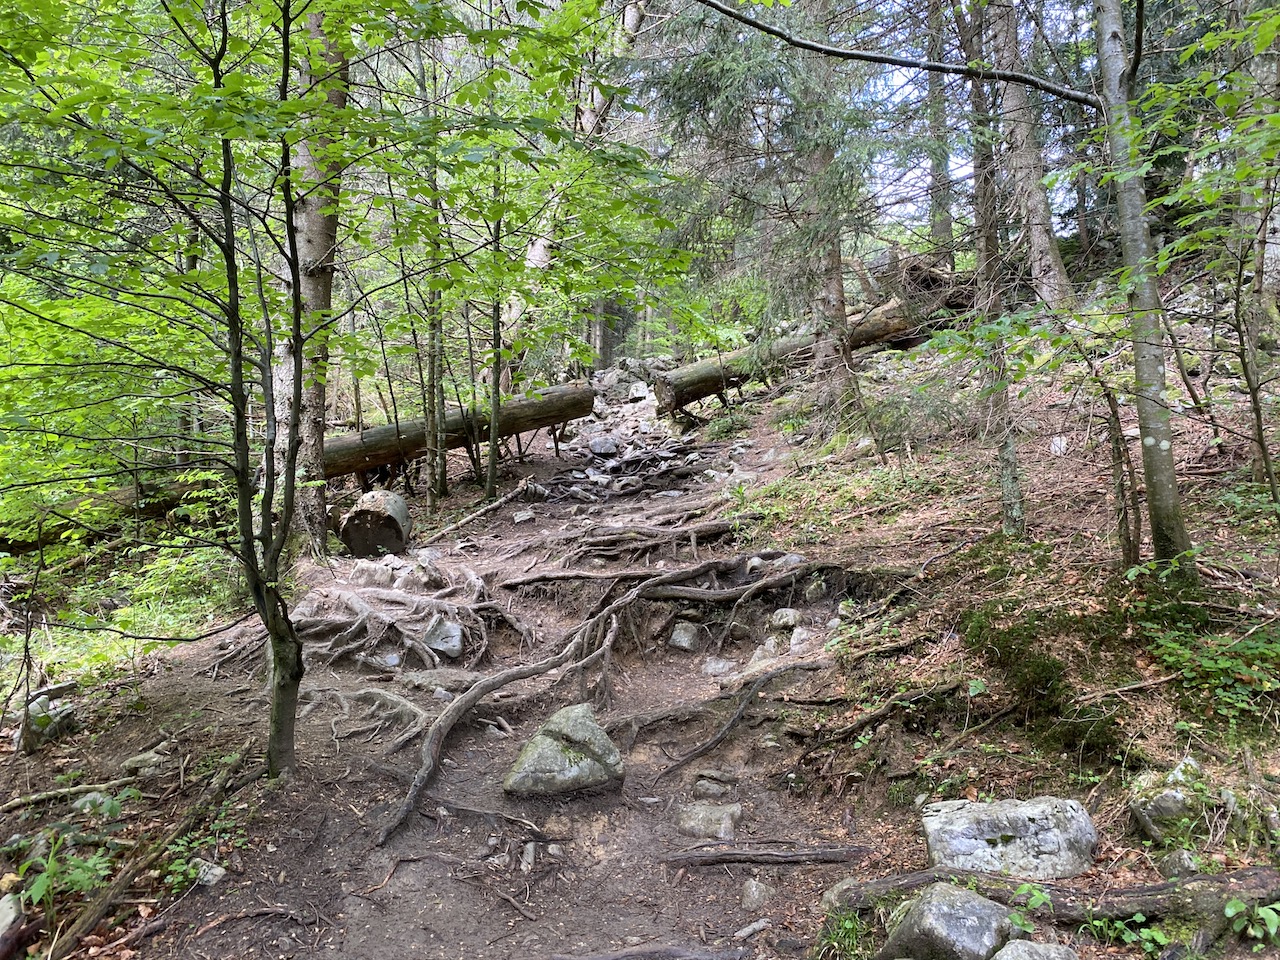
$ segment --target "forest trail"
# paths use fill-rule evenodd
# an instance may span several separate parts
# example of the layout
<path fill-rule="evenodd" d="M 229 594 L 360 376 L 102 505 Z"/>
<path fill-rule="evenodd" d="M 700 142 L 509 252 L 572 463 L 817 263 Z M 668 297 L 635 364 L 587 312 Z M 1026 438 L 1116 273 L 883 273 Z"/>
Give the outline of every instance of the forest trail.
<path fill-rule="evenodd" d="M 1082 892 L 1160 883 L 1152 857 L 1128 835 L 1128 812 L 1114 772 L 1086 765 L 1086 742 L 1057 753 L 1009 718 L 1013 702 L 990 666 L 977 663 L 957 632 L 957 611 L 1033 588 L 1027 574 L 1045 569 L 1046 547 L 1034 543 L 993 559 L 981 545 L 998 522 L 998 502 L 973 438 L 961 438 L 943 465 L 925 468 L 903 450 L 882 466 L 824 460 L 791 421 L 775 389 L 693 430 L 656 416 L 653 393 L 621 383 L 560 448 L 540 435 L 507 470 L 502 491 L 523 491 L 492 511 L 463 487 L 451 517 L 427 518 L 425 503 L 411 500 L 419 537 L 403 556 L 366 561 L 343 557 L 296 567 L 293 611 L 309 653 L 297 733 L 301 770 L 285 782 L 247 781 L 158 863 L 150 894 L 118 905 L 117 919 L 83 941 L 93 957 L 601 958 L 781 958 L 814 956 L 824 936 L 822 894 L 839 880 L 907 874 L 927 866 L 916 806 L 920 799 L 1056 795 L 1088 801 L 1103 838 L 1096 868 L 1074 881 Z M 77 769 L 82 782 L 105 782 L 162 741 L 164 770 L 141 791 L 156 830 L 178 822 L 221 769 L 252 770 L 266 735 L 260 635 L 248 625 L 156 656 L 142 679 L 109 687 L 91 727 L 30 761 L 28 785 Z M 513 798 L 501 786 L 522 746 L 556 709 L 589 702 L 626 761 L 624 784 L 552 798 Z M 438 717 L 473 682 L 560 655 L 575 641 L 584 645 L 565 665 L 500 687 L 443 733 L 438 765 L 420 752 Z M 1106 505 L 1088 494 L 1097 481 L 1082 474 L 1075 498 L 1043 500 L 1034 520 L 1043 532 L 1105 524 Z M 1088 604 L 1102 561 L 1077 551 L 1062 569 L 1041 575 L 1054 603 Z M 1179 750 L 1167 705 L 1155 699 L 1138 718 L 1150 753 Z M 688 809 L 709 804 L 735 825 L 720 838 L 688 835 Z M 193 885 L 199 855 L 227 869 L 215 886 Z M 1078 936 L 1071 945 L 1087 960 L 1113 949 Z M 469 520 L 428 546 L 421 543 L 456 517 Z M 1072 487 L 1043 467 L 1033 474 L 1058 490 Z M 424 790 L 402 818 L 416 774 Z M 880 486 L 849 490 L 872 473 Z M 1222 854 L 1221 869 L 1248 865 Z M 696 649 L 671 646 L 678 633 Z"/>
<path fill-rule="evenodd" d="M 432 675 L 378 628 L 351 634 L 352 594 L 379 594 L 375 562 L 340 558 L 302 574 L 312 593 L 299 599 L 299 618 L 335 627 L 322 635 L 342 658 L 327 666 L 314 656 L 304 686 L 298 741 L 303 770 L 291 782 L 246 791 L 235 806 L 247 832 L 231 841 L 232 872 L 214 888 L 195 887 L 175 908 L 166 931 L 136 946 L 140 956 L 533 957 L 606 955 L 634 948 L 678 947 L 712 956 L 800 956 L 811 950 L 821 919 L 820 894 L 861 860 L 904 870 L 924 865 L 922 843 L 887 824 L 859 822 L 847 802 L 800 789 L 800 738 L 786 735 L 786 697 L 818 702 L 837 693 L 824 643 L 844 592 L 809 587 L 824 559 L 735 543 L 734 490 L 789 471 L 788 442 L 772 427 L 750 438 L 709 442 L 671 433 L 648 398 L 615 405 L 603 421 L 587 424 L 564 461 L 538 455 L 510 469 L 544 491 L 545 500 L 515 500 L 432 547 L 408 550 L 401 572 L 418 559 L 455 588 L 456 621 L 468 624 L 466 667 L 489 674 L 548 656 L 607 598 L 635 597 L 617 610 L 622 622 L 602 686 L 600 669 L 566 670 L 517 683 L 486 699 L 451 732 L 439 773 L 403 826 L 378 845 L 415 772 L 420 738 L 384 757 L 390 744 L 440 711 Z M 582 700 L 596 704 L 599 718 L 624 751 L 627 773 L 623 788 L 537 800 L 510 798 L 500 784 L 521 746 L 556 707 Z M 259 687 L 233 646 L 188 648 L 155 697 L 147 727 L 170 705 L 212 703 L 218 734 L 229 745 L 262 725 Z M 743 808 L 733 841 L 719 843 L 681 835 L 675 816 L 710 773 L 724 785 L 722 802 Z M 744 674 L 777 608 L 798 609 L 812 640 Z M 762 669 L 796 668 L 749 691 L 768 703 L 735 725 L 714 750 L 662 775 L 724 728 Z M 699 654 L 673 649 L 665 641 L 680 616 L 702 621 Z M 745 862 L 693 864 L 679 857 L 726 850 Z M 747 880 L 775 891 L 762 906 L 743 899 Z M 655 580 L 689 591 L 647 598 L 642 587 Z"/>

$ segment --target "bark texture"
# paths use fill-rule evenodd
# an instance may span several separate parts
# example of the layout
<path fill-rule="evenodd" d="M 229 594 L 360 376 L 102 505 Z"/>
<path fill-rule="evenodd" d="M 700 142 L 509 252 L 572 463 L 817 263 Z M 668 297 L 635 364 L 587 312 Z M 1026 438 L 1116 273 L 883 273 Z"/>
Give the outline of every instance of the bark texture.
<path fill-rule="evenodd" d="M 1165 397 L 1166 379 L 1162 316 L 1163 308 L 1151 268 L 1152 244 L 1145 213 L 1146 199 L 1144 180 L 1138 154 L 1138 130 L 1129 105 L 1133 94 L 1120 0 L 1098 0 L 1096 11 L 1102 94 L 1114 180 L 1122 253 L 1130 287 L 1129 299 L 1134 360 L 1135 402 L 1139 423 L 1147 504 L 1155 561 L 1166 564 L 1179 561 L 1178 577 L 1189 582 L 1196 579 L 1190 541 L 1182 513 L 1176 475 L 1170 414 Z"/>

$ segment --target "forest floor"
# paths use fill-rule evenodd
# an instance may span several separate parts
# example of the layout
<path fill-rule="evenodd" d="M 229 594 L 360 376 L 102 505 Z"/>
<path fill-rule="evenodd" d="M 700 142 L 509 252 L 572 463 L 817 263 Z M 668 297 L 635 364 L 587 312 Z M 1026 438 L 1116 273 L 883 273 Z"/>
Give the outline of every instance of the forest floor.
<path fill-rule="evenodd" d="M 419 737 L 388 753 L 394 740 L 440 713 L 433 676 L 422 679 L 374 628 L 340 659 L 310 662 L 297 731 L 299 772 L 280 782 L 242 777 L 263 754 L 266 719 L 260 635 L 248 626 L 151 656 L 129 677 L 84 693 L 80 729 L 31 756 L 6 757 L 3 774 L 12 795 L 120 779 L 122 762 L 165 741 L 165 773 L 127 800 L 122 836 L 163 835 L 219 777 L 234 785 L 122 896 L 80 948 L 80 955 L 121 958 L 226 957 L 468 958 L 814 956 L 826 939 L 821 894 L 839 880 L 905 874 L 927 865 L 916 805 L 919 799 L 1073 797 L 1087 804 L 1101 835 L 1096 868 L 1068 883 L 1087 894 L 1160 883 L 1156 850 L 1131 828 L 1127 786 L 1144 767 L 1165 771 L 1190 752 L 1217 782 L 1262 803 L 1280 771 L 1275 705 L 1244 716 L 1190 705 L 1179 674 L 1134 635 L 1132 605 L 1151 601 L 1116 565 L 1109 472 L 1092 412 L 1068 392 L 1024 399 L 1022 445 L 1030 513 L 1026 542 L 1002 541 L 991 444 L 978 430 L 902 429 L 883 459 L 855 439 L 839 450 L 819 438 L 827 399 L 792 386 L 760 393 L 689 434 L 653 416 L 652 400 L 620 405 L 585 425 L 559 458 L 543 447 L 506 467 L 505 490 L 527 477 L 550 495 L 540 502 L 516 498 L 429 547 L 412 547 L 470 619 L 465 659 L 486 675 L 558 653 L 578 626 L 617 601 L 610 653 L 586 672 L 567 668 L 508 685 L 465 716 L 445 741 L 442 764 L 411 815 L 380 844 L 421 762 Z M 1210 455 L 1203 428 L 1184 420 L 1180 439 L 1191 521 L 1211 604 L 1275 616 L 1279 562 L 1275 523 L 1239 522 L 1220 492 L 1246 468 L 1238 442 Z M 557 707 L 588 699 L 626 757 L 622 788 L 533 801 L 505 795 L 501 782 L 524 741 Z M 714 770 L 744 812 L 732 843 L 703 842 L 678 833 L 674 815 L 703 771 Z M 1233 840 L 1224 822 L 1208 818 L 1190 844 L 1208 874 L 1272 862 L 1267 843 Z M 115 813 L 77 818 L 64 802 L 4 813 L 3 835 L 30 835 L 51 822 L 103 831 Z M 340 602 L 360 579 L 355 559 L 297 565 L 295 599 L 326 589 Z M 809 639 L 751 667 L 774 610 L 796 608 Z M 1068 943 L 1083 957 L 1142 953 L 1141 944 L 1107 943 L 1046 918 L 1035 936 Z M 678 617 L 701 625 L 702 651 L 687 653 L 665 643 Z M 1047 682 L 1017 668 L 1045 648 L 1063 669 Z M 228 868 L 217 885 L 190 885 L 196 854 Z M 1051 683 L 1059 715 L 1037 708 L 1035 682 Z M 740 718 L 711 750 L 667 772 L 727 727 L 741 704 Z M 620 452 L 592 458 L 586 441 L 607 435 Z M 743 901 L 748 879 L 773 889 L 763 904 Z M 442 525 L 412 500 L 420 537 Z M 687 855 L 729 850 L 736 861 L 696 864 Z M 841 849 L 845 863 L 805 862 L 806 853 Z M 689 593 L 637 589 L 669 575 Z M 640 483 L 587 475 L 607 465 Z M 69 922 L 79 907 L 65 902 L 53 925 Z M 747 564 L 771 583 L 753 590 Z M 1010 651 L 1019 623 L 1031 639 Z M 762 670 L 790 669 L 756 686 Z M 452 499 L 482 503 L 463 486 Z"/>

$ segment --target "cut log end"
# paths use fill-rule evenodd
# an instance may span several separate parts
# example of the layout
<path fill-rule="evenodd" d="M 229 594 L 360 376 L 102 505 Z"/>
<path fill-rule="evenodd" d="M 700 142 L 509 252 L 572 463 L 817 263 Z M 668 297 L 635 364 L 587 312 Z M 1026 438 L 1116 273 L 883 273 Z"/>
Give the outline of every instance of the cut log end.
<path fill-rule="evenodd" d="M 342 519 L 339 528 L 339 538 L 353 555 L 359 557 L 374 557 L 401 553 L 407 547 L 412 530 L 412 522 L 405 499 L 390 491 L 378 490 L 364 495 Z"/>

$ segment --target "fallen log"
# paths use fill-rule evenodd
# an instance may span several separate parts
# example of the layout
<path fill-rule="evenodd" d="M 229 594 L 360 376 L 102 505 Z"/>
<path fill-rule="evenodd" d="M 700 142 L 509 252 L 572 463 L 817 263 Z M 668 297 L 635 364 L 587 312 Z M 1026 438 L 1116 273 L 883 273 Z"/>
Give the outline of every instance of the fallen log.
<path fill-rule="evenodd" d="M 425 419 L 367 429 L 361 432 L 326 438 L 324 454 L 325 475 L 327 479 L 381 466 L 410 461 L 427 454 Z M 579 382 L 546 388 L 529 397 L 516 398 L 503 403 L 499 413 L 498 436 L 502 438 L 584 417 L 593 411 L 595 392 L 586 382 Z M 470 441 L 484 441 L 491 435 L 488 412 L 451 409 L 445 417 L 443 440 L 446 449 L 460 448 Z"/>
<path fill-rule="evenodd" d="M 782 340 L 765 347 L 756 345 L 684 366 L 658 376 L 654 383 L 658 413 L 671 413 L 699 399 L 722 394 L 729 388 L 750 381 L 769 365 L 783 361 L 794 362 L 812 353 L 820 338 L 802 337 Z M 842 349 L 854 350 L 879 344 L 904 346 L 916 344 L 949 321 L 944 317 L 933 318 L 896 297 L 850 318 Z"/>
<path fill-rule="evenodd" d="M 46 513 L 42 521 L 33 520 L 28 528 L 0 535 L 0 553 L 20 555 L 54 544 L 70 531 L 91 528 L 77 521 L 76 514 L 87 509 L 95 512 L 92 537 L 98 540 L 110 535 L 104 531 L 122 518 L 136 516 L 152 519 L 162 517 L 180 505 L 186 496 L 208 490 L 209 482 L 197 484 L 143 485 L 141 498 L 136 485 L 77 497 Z M 425 421 L 415 420 L 326 438 L 324 456 L 325 479 L 392 464 L 407 462 L 427 454 Z M 500 408 L 498 436 L 502 438 L 587 416 L 592 412 L 595 393 L 589 385 L 581 381 L 540 390 L 533 395 L 509 400 Z M 445 418 L 443 442 L 447 450 L 465 446 L 469 438 L 485 440 L 489 437 L 489 418 L 486 411 L 470 412 L 452 408 Z M 191 467 L 174 468 L 175 473 Z"/>
<path fill-rule="evenodd" d="M 785 360 L 793 360 L 811 352 L 817 340 L 807 336 L 782 340 L 768 345 L 754 345 L 680 367 L 657 376 L 654 382 L 658 413 L 671 413 L 695 401 L 709 396 L 721 394 L 758 376 L 763 367 Z"/>
<path fill-rule="evenodd" d="M 1234 898 L 1251 907 L 1280 901 L 1280 872 L 1270 867 L 1250 867 L 1219 875 L 1202 875 L 1143 887 L 1103 890 L 1097 892 L 1081 891 L 1061 883 L 1041 882 L 1036 885 L 1047 897 L 1045 905 L 1037 908 L 1018 907 L 1030 917 L 1041 918 L 1052 923 L 1076 926 L 1100 921 L 1128 921 L 1140 913 L 1150 922 L 1172 917 L 1198 927 L 1189 941 L 1201 953 L 1226 932 L 1225 905 Z M 874 910 L 888 898 L 894 898 L 939 881 L 969 887 L 989 899 L 1015 908 L 1025 896 L 1024 882 L 1018 878 L 945 868 L 935 868 L 863 882 L 852 879 L 837 884 L 823 898 L 824 908 L 860 911 Z"/>
<path fill-rule="evenodd" d="M 740 863 L 763 865 L 805 865 L 839 863 L 846 863 L 865 857 L 870 851 L 868 847 L 854 846 L 829 846 L 825 847 L 802 847 L 791 850 L 763 850 L 756 848 L 738 847 L 685 851 L 664 856 L 660 860 L 667 865 L 688 867 Z"/>

